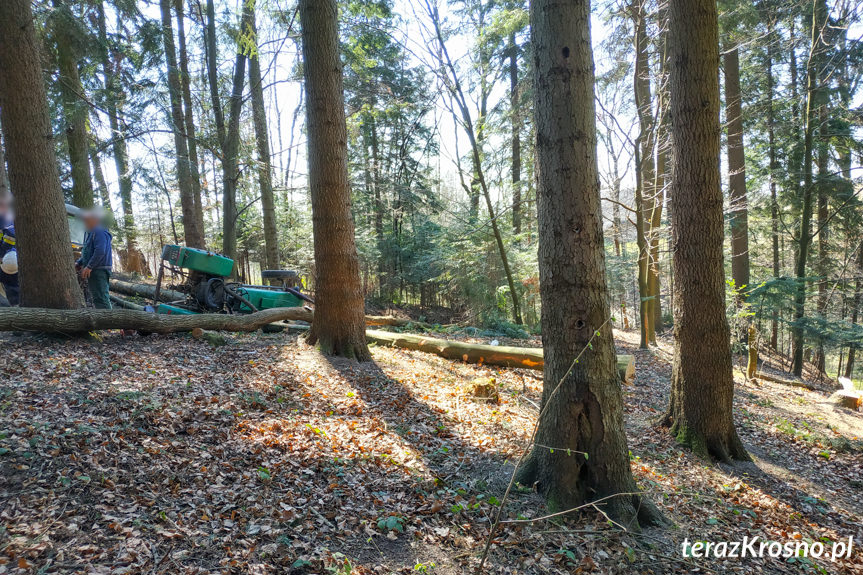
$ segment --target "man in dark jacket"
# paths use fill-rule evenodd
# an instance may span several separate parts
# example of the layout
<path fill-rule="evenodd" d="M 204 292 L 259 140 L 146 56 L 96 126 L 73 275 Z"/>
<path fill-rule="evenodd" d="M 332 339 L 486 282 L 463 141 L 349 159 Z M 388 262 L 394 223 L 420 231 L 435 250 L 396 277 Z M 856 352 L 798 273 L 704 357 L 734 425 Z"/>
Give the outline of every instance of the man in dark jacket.
<path fill-rule="evenodd" d="M 0 304 L 15 306 L 19 305 L 20 293 L 18 278 L 18 267 L 15 231 L 11 206 L 11 195 L 0 197 L 0 281 L 6 294 L 6 301 Z"/>
<path fill-rule="evenodd" d="M 82 278 L 88 281 L 88 286 L 95 309 L 112 309 L 109 294 L 109 281 L 112 269 L 112 236 L 102 225 L 102 214 L 96 210 L 90 210 L 83 213 L 82 216 L 87 232 L 81 258 L 76 263 L 76 269 L 80 270 Z"/>

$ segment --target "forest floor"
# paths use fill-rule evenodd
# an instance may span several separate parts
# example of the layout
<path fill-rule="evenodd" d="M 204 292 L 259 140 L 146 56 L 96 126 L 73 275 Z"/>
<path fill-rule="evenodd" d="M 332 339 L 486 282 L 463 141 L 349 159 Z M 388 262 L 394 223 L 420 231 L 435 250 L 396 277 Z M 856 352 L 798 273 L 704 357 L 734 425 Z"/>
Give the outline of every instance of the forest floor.
<path fill-rule="evenodd" d="M 125 337 L 111 331 L 100 342 L 3 335 L 0 376 L 0 573 L 250 573 L 421 573 L 472 573 L 513 466 L 532 430 L 541 391 L 541 373 L 456 363 L 419 352 L 374 347 L 374 364 L 331 361 L 288 334 L 235 336 L 222 348 L 182 336 Z M 671 350 L 667 341 L 651 352 L 636 350 L 636 333 L 617 332 L 619 351 L 636 354 L 637 381 L 624 389 L 632 468 L 640 486 L 674 524 L 637 533 L 620 531 L 595 511 L 565 520 L 506 526 L 498 531 L 486 568 L 491 573 L 863 573 L 863 415 L 833 406 L 827 392 L 737 381 L 735 420 L 754 462 L 729 466 L 703 461 L 675 444 L 666 431 L 651 424 L 667 403 Z M 710 560 L 683 557 L 682 541 L 741 541 L 745 535 L 772 541 L 855 541 L 852 556 L 841 561 L 761 558 Z M 507 503 L 503 516 L 530 518 L 546 513 L 541 498 L 529 489 L 518 489 Z M 494 377 L 500 388 L 500 404 L 476 402 L 464 389 L 476 377 Z"/>

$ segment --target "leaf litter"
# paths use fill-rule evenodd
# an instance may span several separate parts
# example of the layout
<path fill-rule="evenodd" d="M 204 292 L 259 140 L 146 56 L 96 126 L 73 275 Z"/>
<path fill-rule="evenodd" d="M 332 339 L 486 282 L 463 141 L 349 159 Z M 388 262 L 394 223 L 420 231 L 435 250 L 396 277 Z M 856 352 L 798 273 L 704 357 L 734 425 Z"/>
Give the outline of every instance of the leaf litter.
<path fill-rule="evenodd" d="M 111 332 L 100 342 L 5 336 L 0 372 L 0 574 L 11 573 L 336 573 L 469 573 L 475 567 L 497 506 L 536 417 L 543 382 L 538 372 L 462 364 L 420 352 L 374 347 L 371 365 L 327 358 L 290 335 L 240 335 L 218 349 L 184 336 L 123 337 Z M 755 462 L 728 466 L 703 461 L 677 446 L 665 430 L 652 425 L 667 401 L 670 374 L 668 341 L 652 352 L 639 351 L 632 333 L 616 332 L 619 351 L 636 354 L 636 384 L 624 388 L 631 465 L 639 485 L 674 523 L 673 528 L 623 532 L 594 511 L 556 520 L 502 525 L 497 531 L 486 570 L 490 573 L 863 573 L 860 545 L 847 560 L 699 559 L 682 556 L 682 541 L 732 541 L 755 536 L 768 540 L 863 541 L 863 418 L 826 402 L 826 393 L 738 380 L 734 417 Z M 504 519 L 538 518 L 547 513 L 541 498 L 528 487 L 521 487 L 506 504 Z M 479 377 L 492 378 L 499 389 L 499 403 L 479 401 L 465 393 L 466 383 Z"/>

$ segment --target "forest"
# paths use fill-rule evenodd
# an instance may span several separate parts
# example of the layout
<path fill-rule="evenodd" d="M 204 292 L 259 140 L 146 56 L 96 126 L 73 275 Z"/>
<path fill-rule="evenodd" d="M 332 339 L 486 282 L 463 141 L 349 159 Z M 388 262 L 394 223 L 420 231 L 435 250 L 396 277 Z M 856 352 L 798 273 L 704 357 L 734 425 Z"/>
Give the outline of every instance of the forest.
<path fill-rule="evenodd" d="M 849 0 L 0 0 L 0 574 L 173 574 L 740 573 L 863 574 L 863 2 Z"/>

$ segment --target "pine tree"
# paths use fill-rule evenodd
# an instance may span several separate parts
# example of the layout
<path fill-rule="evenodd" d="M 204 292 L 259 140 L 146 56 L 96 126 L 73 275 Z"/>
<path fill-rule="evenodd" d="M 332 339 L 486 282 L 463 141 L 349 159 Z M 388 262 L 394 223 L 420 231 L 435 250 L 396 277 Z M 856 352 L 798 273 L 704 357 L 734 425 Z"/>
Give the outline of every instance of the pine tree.
<path fill-rule="evenodd" d="M 303 39 L 303 57 L 307 107 L 309 182 L 312 205 L 316 275 L 316 310 L 308 341 L 312 344 L 317 343 L 325 354 L 349 357 L 362 361 L 371 360 L 365 337 L 364 303 L 351 212 L 350 189 L 347 167 L 347 142 L 342 71 L 338 40 L 338 9 L 336 0 L 300 0 L 299 8 Z"/>
<path fill-rule="evenodd" d="M 675 352 L 672 374 L 670 405 L 665 420 L 680 443 L 690 446 L 697 453 L 723 460 L 749 458 L 735 430 L 732 414 L 733 382 L 729 328 L 725 313 L 723 201 L 720 183 L 719 154 L 720 140 L 718 66 L 718 20 L 715 0 L 669 0 L 670 117 L 673 147 L 673 163 L 671 188 L 673 261 L 675 300 L 674 326 Z"/>

